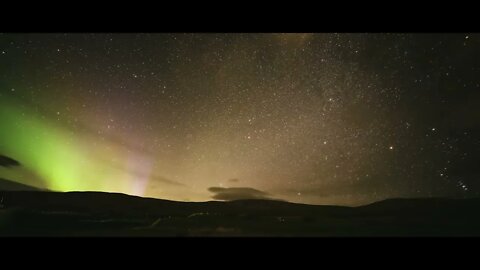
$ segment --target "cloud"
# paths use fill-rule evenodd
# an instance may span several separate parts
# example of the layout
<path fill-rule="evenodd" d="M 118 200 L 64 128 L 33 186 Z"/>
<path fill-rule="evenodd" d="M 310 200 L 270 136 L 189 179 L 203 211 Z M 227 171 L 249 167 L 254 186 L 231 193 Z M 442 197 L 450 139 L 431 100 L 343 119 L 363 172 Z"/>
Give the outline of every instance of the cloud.
<path fill-rule="evenodd" d="M 113 168 L 117 169 L 134 176 L 140 178 L 148 178 L 152 180 L 152 182 L 158 183 L 162 183 L 171 185 L 176 186 L 185 186 L 185 184 L 165 177 L 154 174 L 151 174 L 147 172 L 145 172 L 135 168 L 129 168 L 127 171 L 122 165 L 118 164 L 111 164 L 110 167 Z"/>
<path fill-rule="evenodd" d="M 220 187 L 211 187 L 207 190 L 215 194 L 211 198 L 218 200 L 230 201 L 232 200 L 253 199 L 272 199 L 268 193 L 253 188 L 245 187 L 226 188 Z"/>
<path fill-rule="evenodd" d="M 7 167 L 19 166 L 21 165 L 20 162 L 17 161 L 9 157 L 2 155 L 0 155 L 0 166 Z"/>
<path fill-rule="evenodd" d="M 184 183 L 178 182 L 164 177 L 153 175 L 149 177 L 151 177 L 152 182 L 157 183 L 162 183 L 171 185 L 176 186 L 187 186 Z"/>

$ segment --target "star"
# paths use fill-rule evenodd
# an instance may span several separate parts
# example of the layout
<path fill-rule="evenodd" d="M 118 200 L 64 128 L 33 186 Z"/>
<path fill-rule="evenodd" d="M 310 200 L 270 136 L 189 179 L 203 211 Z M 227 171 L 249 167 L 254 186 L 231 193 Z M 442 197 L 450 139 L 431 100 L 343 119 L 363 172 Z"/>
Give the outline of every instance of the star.
<path fill-rule="evenodd" d="M 209 187 L 227 186 L 228 179 L 239 179 L 235 185 L 260 191 L 287 201 L 316 204 L 362 205 L 384 198 L 430 196 L 466 196 L 465 192 L 477 196 L 480 190 L 469 181 L 475 177 L 478 143 L 477 122 L 480 79 L 475 61 L 464 61 L 480 57 L 475 44 L 478 34 L 472 33 L 432 35 L 400 33 L 387 34 L 311 33 L 220 33 L 80 34 L 76 35 L 50 34 L 31 35 L 6 33 L 0 51 L 4 65 L 0 65 L 0 131 L 0 150 L 22 158 L 27 170 L 43 179 L 38 184 L 64 191 L 77 190 L 96 190 L 175 200 L 209 201 L 212 197 Z M 18 180 L 27 183 L 35 181 L 19 173 Z M 0 170 L 0 179 L 9 176 Z"/>

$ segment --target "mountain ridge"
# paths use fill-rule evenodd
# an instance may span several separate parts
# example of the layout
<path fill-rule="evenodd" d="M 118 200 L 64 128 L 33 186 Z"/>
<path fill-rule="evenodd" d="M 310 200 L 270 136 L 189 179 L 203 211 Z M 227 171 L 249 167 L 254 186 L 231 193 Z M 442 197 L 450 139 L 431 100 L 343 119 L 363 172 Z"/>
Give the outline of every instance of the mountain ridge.
<path fill-rule="evenodd" d="M 185 202 L 141 197 L 118 193 L 79 191 L 70 192 L 0 191 L 3 210 L 0 210 L 0 235 L 109 236 L 343 236 L 480 236 L 480 217 L 476 214 L 480 208 L 480 198 L 462 199 L 439 198 L 389 199 L 358 207 L 327 205 L 312 205 L 270 200 L 253 200 Z"/>

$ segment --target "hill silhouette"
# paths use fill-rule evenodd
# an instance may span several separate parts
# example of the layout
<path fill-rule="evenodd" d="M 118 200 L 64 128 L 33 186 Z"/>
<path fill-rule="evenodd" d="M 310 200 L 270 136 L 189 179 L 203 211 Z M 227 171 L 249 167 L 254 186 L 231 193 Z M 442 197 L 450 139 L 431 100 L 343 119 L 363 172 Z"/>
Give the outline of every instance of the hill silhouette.
<path fill-rule="evenodd" d="M 0 191 L 41 191 L 41 189 L 28 185 L 27 185 L 13 181 L 1 178 L 0 179 Z"/>
<path fill-rule="evenodd" d="M 358 207 L 309 205 L 270 200 L 253 200 L 194 202 L 181 202 L 132 196 L 116 193 L 92 192 L 65 192 L 0 191 L 0 196 L 3 203 L 0 213 L 0 234 L 5 236 L 12 235 L 77 236 L 480 236 L 480 219 L 476 213 L 480 208 L 480 199 L 392 199 Z"/>

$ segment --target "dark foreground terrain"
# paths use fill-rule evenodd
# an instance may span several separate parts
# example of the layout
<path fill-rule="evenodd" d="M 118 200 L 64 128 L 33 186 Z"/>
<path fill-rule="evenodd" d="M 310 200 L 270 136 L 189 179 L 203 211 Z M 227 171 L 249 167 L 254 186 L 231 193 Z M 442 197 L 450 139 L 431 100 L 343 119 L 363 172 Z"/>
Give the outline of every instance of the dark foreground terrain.
<path fill-rule="evenodd" d="M 65 193 L 29 191 L 2 191 L 0 195 L 0 236 L 7 236 L 480 236 L 480 199 L 391 199 L 359 207 L 321 206 L 297 204 L 279 201 L 259 200 L 250 200 L 226 202 L 179 202 L 131 196 L 113 193 L 91 192 L 69 192 Z"/>

